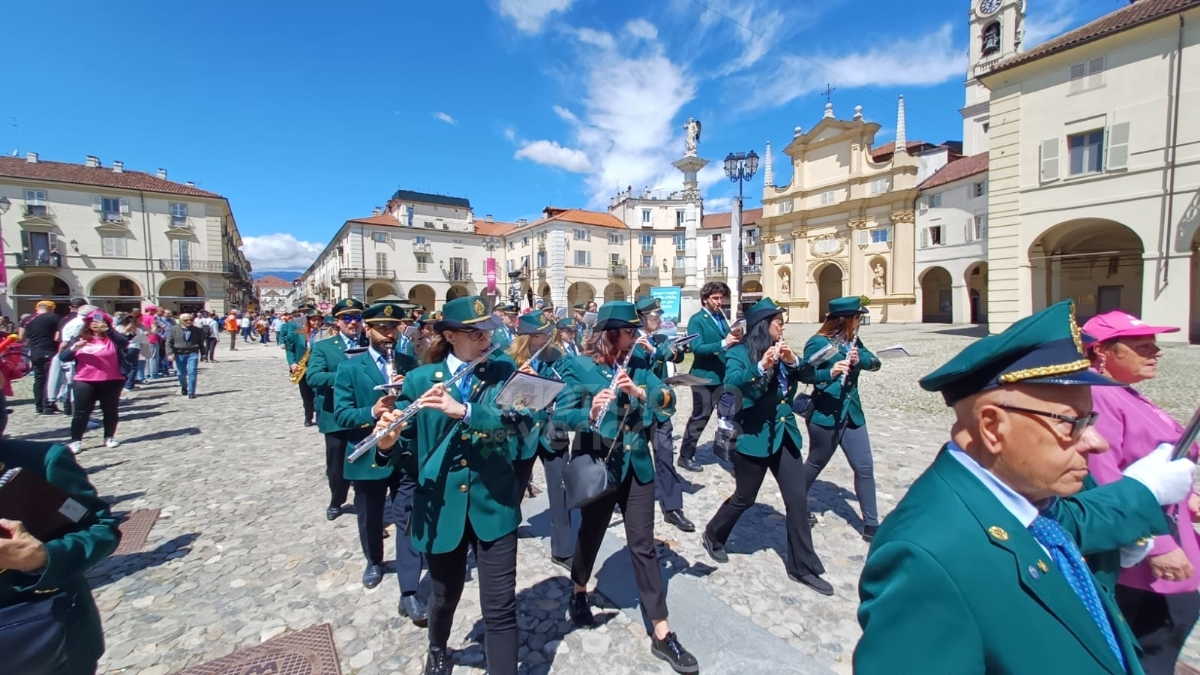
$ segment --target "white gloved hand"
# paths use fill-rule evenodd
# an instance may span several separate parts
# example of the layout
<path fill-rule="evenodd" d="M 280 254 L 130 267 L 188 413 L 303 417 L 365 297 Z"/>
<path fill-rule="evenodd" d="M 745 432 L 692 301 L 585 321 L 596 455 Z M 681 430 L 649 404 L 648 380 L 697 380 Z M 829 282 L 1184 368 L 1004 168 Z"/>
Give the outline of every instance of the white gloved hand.
<path fill-rule="evenodd" d="M 1124 475 L 1141 483 L 1151 491 L 1160 505 L 1165 506 L 1177 504 L 1185 500 L 1193 487 L 1193 475 L 1196 469 L 1196 464 L 1186 458 L 1171 460 L 1174 444 L 1162 443 L 1147 456 L 1135 462 L 1125 469 Z"/>

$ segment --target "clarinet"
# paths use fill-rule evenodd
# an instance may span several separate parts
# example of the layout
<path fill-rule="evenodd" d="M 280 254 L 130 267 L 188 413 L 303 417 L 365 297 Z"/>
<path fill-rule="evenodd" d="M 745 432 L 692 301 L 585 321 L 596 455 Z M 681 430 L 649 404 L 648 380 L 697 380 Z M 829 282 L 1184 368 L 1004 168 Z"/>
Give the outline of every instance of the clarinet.
<path fill-rule="evenodd" d="M 349 463 L 356 461 L 372 449 L 376 447 L 382 438 L 392 432 L 416 414 L 421 408 L 418 401 L 414 401 L 403 409 L 399 418 L 380 431 L 376 431 L 355 446 L 353 451 L 348 458 Z M 499 346 L 494 344 L 489 347 L 487 351 L 441 384 L 445 387 L 454 385 L 465 376 L 473 372 L 477 366 L 487 360 Z"/>
<path fill-rule="evenodd" d="M 628 369 L 629 363 L 634 352 L 632 345 L 619 368 L 615 370 L 608 389 L 615 394 L 616 392 L 616 382 L 617 378 L 620 374 Z M 606 415 L 612 399 L 604 404 L 591 428 L 594 431 L 598 430 L 600 423 Z"/>

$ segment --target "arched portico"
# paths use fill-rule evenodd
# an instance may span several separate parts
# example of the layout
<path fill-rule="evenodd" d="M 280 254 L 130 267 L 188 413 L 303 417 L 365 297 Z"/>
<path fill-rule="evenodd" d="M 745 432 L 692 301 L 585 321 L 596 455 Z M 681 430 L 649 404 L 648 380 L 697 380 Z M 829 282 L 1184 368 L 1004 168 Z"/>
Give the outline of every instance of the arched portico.
<path fill-rule="evenodd" d="M 934 266 L 925 270 L 919 279 L 922 297 L 922 322 L 927 323 L 951 323 L 955 314 L 955 305 L 952 286 L 952 276 L 944 267 Z"/>
<path fill-rule="evenodd" d="M 830 301 L 843 296 L 844 276 L 840 267 L 832 262 L 820 267 L 814 271 L 814 280 L 817 286 L 818 294 L 817 321 L 823 321 L 829 310 Z"/>
<path fill-rule="evenodd" d="M 182 312 L 189 312 L 193 313 L 205 308 L 207 296 L 204 285 L 198 280 L 184 276 L 174 275 L 161 283 L 158 289 L 157 298 L 159 306 L 177 313 Z"/>
<path fill-rule="evenodd" d="M 140 284 L 128 276 L 119 274 L 112 274 L 99 277 L 94 280 L 86 293 L 86 297 L 92 305 L 102 308 L 109 313 L 120 312 L 127 312 L 142 308 L 143 292 Z"/>
<path fill-rule="evenodd" d="M 1061 223 L 1045 231 L 1031 246 L 1029 254 L 1033 311 L 1037 311 L 1063 299 L 1074 299 L 1076 303 L 1077 321 L 1081 324 L 1094 315 L 1118 309 L 1140 317 L 1142 312 L 1144 261 L 1144 248 L 1141 238 L 1133 229 L 1116 221 L 1094 218 L 1084 218 Z"/>

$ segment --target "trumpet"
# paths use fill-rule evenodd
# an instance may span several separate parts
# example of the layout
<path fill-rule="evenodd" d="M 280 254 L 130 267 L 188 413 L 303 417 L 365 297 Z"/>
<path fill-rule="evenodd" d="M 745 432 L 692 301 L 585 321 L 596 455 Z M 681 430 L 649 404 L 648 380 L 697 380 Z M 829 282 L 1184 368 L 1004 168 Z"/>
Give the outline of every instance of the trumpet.
<path fill-rule="evenodd" d="M 608 390 L 616 394 L 616 381 L 621 373 L 627 371 L 629 363 L 634 352 L 632 345 L 620 366 L 614 373 L 609 385 Z M 606 415 L 612 399 L 611 399 L 603 405 L 596 419 L 590 428 L 594 431 L 598 430 L 600 423 Z"/>
<path fill-rule="evenodd" d="M 364 440 L 355 445 L 353 452 L 348 457 L 349 462 L 356 461 L 372 449 L 376 447 L 382 438 L 394 431 L 411 418 L 421 409 L 419 401 L 414 401 L 404 408 L 398 418 L 382 430 L 374 432 Z M 468 364 L 441 384 L 445 387 L 455 385 L 464 377 L 474 372 L 477 366 L 487 360 L 498 347 L 497 343 L 493 344 L 479 357 Z"/>

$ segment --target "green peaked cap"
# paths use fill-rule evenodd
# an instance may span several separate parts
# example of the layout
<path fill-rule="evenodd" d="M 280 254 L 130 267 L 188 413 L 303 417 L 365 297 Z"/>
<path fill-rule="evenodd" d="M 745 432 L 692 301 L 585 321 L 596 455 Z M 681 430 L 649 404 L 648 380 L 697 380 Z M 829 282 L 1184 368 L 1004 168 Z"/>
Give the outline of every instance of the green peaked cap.
<path fill-rule="evenodd" d="M 528 335 L 543 334 L 551 332 L 555 328 L 555 324 L 542 312 L 530 312 L 523 315 L 519 318 L 516 332 L 519 335 Z"/>
<path fill-rule="evenodd" d="M 594 330 L 598 331 L 640 327 L 641 320 L 633 303 L 625 301 L 612 301 L 604 304 L 599 309 Z"/>
<path fill-rule="evenodd" d="M 765 297 L 748 309 L 745 314 L 747 326 L 747 330 L 762 321 L 768 320 L 777 315 L 785 312 L 786 310 L 778 305 L 770 297 Z"/>

